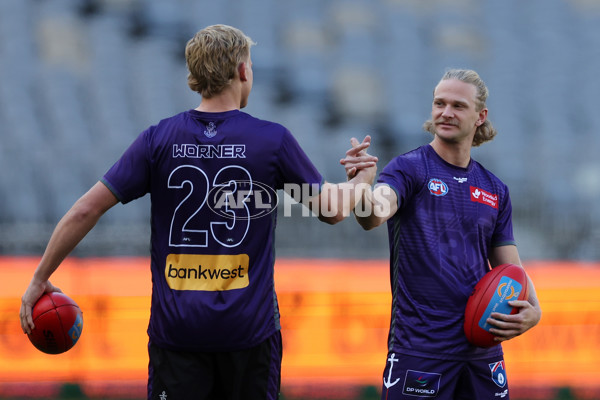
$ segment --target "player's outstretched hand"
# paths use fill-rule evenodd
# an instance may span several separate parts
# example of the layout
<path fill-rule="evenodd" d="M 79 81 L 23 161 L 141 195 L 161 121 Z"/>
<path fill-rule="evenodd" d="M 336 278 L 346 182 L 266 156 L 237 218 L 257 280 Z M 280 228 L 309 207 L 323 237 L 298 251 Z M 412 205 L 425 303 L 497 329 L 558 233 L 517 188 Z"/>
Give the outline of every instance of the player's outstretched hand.
<path fill-rule="evenodd" d="M 346 153 L 346 157 L 339 162 L 345 167 L 347 178 L 351 179 L 356 175 L 359 170 L 369 168 L 376 168 L 376 165 L 378 158 L 367 153 L 366 151 L 369 147 L 371 143 L 371 138 L 368 134 L 360 144 L 357 139 L 353 137 L 350 141 L 352 146 Z"/>
<path fill-rule="evenodd" d="M 495 340 L 501 342 L 512 339 L 524 333 L 536 325 L 539 321 L 541 317 L 541 312 L 537 309 L 529 302 L 525 300 L 517 300 L 507 303 L 518 309 L 518 313 L 512 314 L 491 313 L 487 321 L 489 324 L 495 326 L 489 331 L 496 336 Z"/>
<path fill-rule="evenodd" d="M 50 281 L 38 282 L 32 280 L 22 298 L 22 302 L 20 312 L 20 316 L 21 326 L 24 333 L 29 334 L 35 327 L 32 316 L 32 308 L 37 301 L 44 293 L 53 292 L 62 292 L 59 288 L 53 285 Z"/>

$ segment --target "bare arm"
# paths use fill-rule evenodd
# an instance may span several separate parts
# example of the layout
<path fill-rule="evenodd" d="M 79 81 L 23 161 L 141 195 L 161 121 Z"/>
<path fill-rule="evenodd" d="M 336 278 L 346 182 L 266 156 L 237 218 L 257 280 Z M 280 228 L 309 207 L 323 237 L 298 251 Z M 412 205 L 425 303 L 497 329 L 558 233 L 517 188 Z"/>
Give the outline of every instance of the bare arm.
<path fill-rule="evenodd" d="M 370 230 L 379 226 L 385 222 L 395 214 L 398 208 L 396 192 L 391 189 L 388 185 L 379 185 L 374 188 L 369 187 L 364 191 L 360 202 L 355 209 L 355 218 L 364 230 Z"/>
<path fill-rule="evenodd" d="M 34 327 L 31 315 L 32 307 L 44 292 L 61 291 L 49 282 L 50 277 L 60 264 L 75 247 L 95 225 L 103 214 L 119 201 L 103 183 L 98 182 L 74 204 L 57 225 L 50 239 L 46 249 L 29 285 L 23 296 L 20 315 L 23 332 L 29 333 Z"/>
<path fill-rule="evenodd" d="M 496 340 L 500 342 L 508 340 L 520 335 L 537 325 L 541 318 L 541 309 L 533 283 L 528 275 L 528 299 L 521 301 L 512 301 L 508 303 L 512 306 L 518 308 L 518 313 L 510 315 L 497 313 L 492 313 L 487 322 L 496 327 L 491 329 L 490 332 L 497 336 Z M 491 268 L 508 263 L 517 265 L 522 267 L 517 248 L 513 245 L 494 247 L 489 257 Z"/>

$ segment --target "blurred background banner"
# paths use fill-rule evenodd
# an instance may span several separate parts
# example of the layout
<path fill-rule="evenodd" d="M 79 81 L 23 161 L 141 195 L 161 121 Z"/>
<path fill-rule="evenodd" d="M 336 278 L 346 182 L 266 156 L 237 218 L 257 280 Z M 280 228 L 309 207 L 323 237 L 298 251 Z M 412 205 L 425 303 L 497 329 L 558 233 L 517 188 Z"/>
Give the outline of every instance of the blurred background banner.
<path fill-rule="evenodd" d="M 448 67 L 476 69 L 490 89 L 489 118 L 500 133 L 493 141 L 475 149 L 472 156 L 504 181 L 510 188 L 515 234 L 521 256 L 536 285 L 544 313 L 540 326 L 505 346 L 509 379 L 519 391 L 533 388 L 532 397 L 551 398 L 542 388 L 571 387 L 580 397 L 597 398 L 600 379 L 600 276 L 600 113 L 596 104 L 600 87 L 600 0 L 0 0 L 0 325 L 0 398 L 17 394 L 25 381 L 28 395 L 55 396 L 58 383 L 75 382 L 98 397 L 114 386 L 132 397 L 144 397 L 150 282 L 148 265 L 150 198 L 111 208 L 60 269 L 55 281 L 83 308 L 85 323 L 82 339 L 72 351 L 60 356 L 44 356 L 31 346 L 17 324 L 20 298 L 58 220 L 111 166 L 140 132 L 159 120 L 197 106 L 201 98 L 187 87 L 184 46 L 193 34 L 207 25 L 222 23 L 239 27 L 257 43 L 252 50 L 254 85 L 246 111 L 259 118 L 273 120 L 287 126 L 328 181 L 345 181 L 344 169 L 339 165 L 352 137 L 373 136 L 371 152 L 380 158 L 380 170 L 395 156 L 432 140 L 420 127 L 429 118 L 432 90 Z M 299 205 L 286 217 L 280 207 L 277 231 L 277 281 L 286 348 L 283 372 L 287 393 L 300 393 L 305 386 L 320 385 L 312 397 L 357 398 L 330 382 L 379 386 L 389 321 L 388 242 L 384 226 L 366 233 L 350 218 L 333 228 L 303 214 Z"/>
<path fill-rule="evenodd" d="M 137 396 L 144 397 L 148 361 L 146 328 L 149 316 L 150 286 L 149 260 L 144 258 L 69 258 L 55 275 L 53 282 L 76 301 L 84 312 L 83 334 L 73 349 L 61 355 L 45 355 L 34 348 L 20 329 L 18 317 L 21 296 L 39 259 L 0 257 L 0 376 L 0 397 L 19 386 L 23 393 L 31 393 L 31 388 L 64 382 L 78 383 L 89 395 L 105 395 L 128 389 Z M 276 263 L 276 289 L 279 297 L 284 345 L 282 391 L 293 393 L 307 387 L 337 387 L 356 391 L 365 386 L 380 387 L 386 356 L 390 309 L 388 260 L 355 261 L 335 259 L 282 259 Z M 539 325 L 524 335 L 504 344 L 507 372 L 512 392 L 532 391 L 540 393 L 551 388 L 570 387 L 580 395 L 600 396 L 600 266 L 594 263 L 545 262 L 529 262 L 526 267 L 534 282 L 545 313 Z"/>

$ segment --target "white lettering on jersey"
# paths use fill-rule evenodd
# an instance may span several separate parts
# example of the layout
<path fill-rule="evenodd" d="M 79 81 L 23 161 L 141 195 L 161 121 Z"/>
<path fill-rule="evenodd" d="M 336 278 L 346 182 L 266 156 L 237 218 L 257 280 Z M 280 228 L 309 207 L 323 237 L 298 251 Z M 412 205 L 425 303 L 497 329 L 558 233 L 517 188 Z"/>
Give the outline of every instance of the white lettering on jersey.
<path fill-rule="evenodd" d="M 239 144 L 209 145 L 183 144 L 173 144 L 173 158 L 246 158 L 245 153 L 245 144 Z"/>

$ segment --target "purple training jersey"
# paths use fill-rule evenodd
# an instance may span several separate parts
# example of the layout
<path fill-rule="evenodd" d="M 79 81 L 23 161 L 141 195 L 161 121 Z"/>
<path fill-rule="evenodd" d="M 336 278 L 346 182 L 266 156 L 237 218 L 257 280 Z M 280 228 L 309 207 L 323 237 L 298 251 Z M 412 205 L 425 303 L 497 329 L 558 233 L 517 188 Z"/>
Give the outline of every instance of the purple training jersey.
<path fill-rule="evenodd" d="M 320 185 L 323 179 L 288 130 L 281 125 L 257 119 L 238 110 L 219 113 L 206 113 L 190 110 L 164 120 L 141 133 L 120 159 L 104 176 L 103 181 L 123 204 L 149 193 L 151 197 L 151 267 L 153 284 L 151 314 L 148 332 L 151 341 L 157 345 L 177 350 L 206 351 L 228 351 L 251 347 L 261 342 L 280 329 L 278 304 L 274 288 L 274 243 L 276 191 L 286 183 Z"/>
<path fill-rule="evenodd" d="M 464 312 L 468 298 L 476 284 L 488 270 L 488 255 L 491 247 L 515 244 L 512 229 L 512 209 L 507 186 L 473 159 L 467 168 L 456 167 L 444 161 L 429 144 L 393 159 L 381 172 L 378 182 L 389 185 L 398 195 L 398 211 L 388 222 L 390 250 L 390 274 L 393 296 L 391 328 L 389 335 L 389 351 L 416 356 L 458 360 L 480 358 L 502 354 L 500 345 L 489 349 L 477 348 L 469 344 L 463 331 Z"/>

